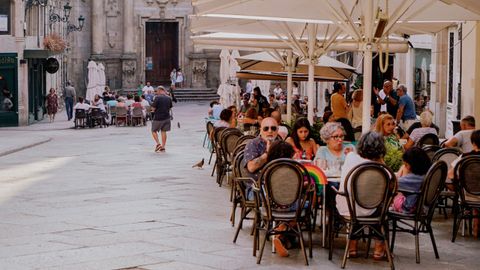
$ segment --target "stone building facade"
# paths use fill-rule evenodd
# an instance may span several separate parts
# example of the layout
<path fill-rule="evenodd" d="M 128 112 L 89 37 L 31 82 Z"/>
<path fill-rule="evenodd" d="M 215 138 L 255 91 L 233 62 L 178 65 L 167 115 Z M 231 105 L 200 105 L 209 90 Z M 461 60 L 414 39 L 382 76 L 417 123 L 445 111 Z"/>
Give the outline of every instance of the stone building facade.
<path fill-rule="evenodd" d="M 173 68 L 181 68 L 185 80 L 182 87 L 191 88 L 217 87 L 218 78 L 219 60 L 217 51 L 195 51 L 190 37 L 189 24 L 189 15 L 194 13 L 190 0 L 93 0 L 91 1 L 78 1 L 76 12 L 83 14 L 86 18 L 85 28 L 82 34 L 71 38 L 71 53 L 67 55 L 67 62 L 73 63 L 67 67 L 69 77 L 78 87 L 79 94 L 84 94 L 86 90 L 87 64 L 89 59 L 103 63 L 106 70 L 106 81 L 110 88 L 116 90 L 133 90 L 146 81 L 151 81 L 152 85 L 170 85 L 170 73 Z"/>

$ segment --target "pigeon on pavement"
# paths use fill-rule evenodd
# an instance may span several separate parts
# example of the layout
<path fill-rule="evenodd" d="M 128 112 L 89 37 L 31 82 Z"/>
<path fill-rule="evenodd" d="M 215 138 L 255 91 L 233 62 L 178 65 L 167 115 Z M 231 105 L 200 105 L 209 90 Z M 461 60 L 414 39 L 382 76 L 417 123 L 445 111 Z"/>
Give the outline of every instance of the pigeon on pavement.
<path fill-rule="evenodd" d="M 193 168 L 197 167 L 201 169 L 202 169 L 202 168 L 204 164 L 204 158 L 202 158 L 202 160 L 196 164 L 191 167 Z"/>

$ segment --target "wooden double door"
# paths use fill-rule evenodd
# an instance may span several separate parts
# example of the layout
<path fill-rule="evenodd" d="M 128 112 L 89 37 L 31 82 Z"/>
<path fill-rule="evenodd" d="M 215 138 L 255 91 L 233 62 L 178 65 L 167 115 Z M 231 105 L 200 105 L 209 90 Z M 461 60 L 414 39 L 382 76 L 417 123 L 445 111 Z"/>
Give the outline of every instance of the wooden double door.
<path fill-rule="evenodd" d="M 170 85 L 170 74 L 173 68 L 178 68 L 178 51 L 179 42 L 178 38 L 179 26 L 178 22 L 146 22 L 146 32 L 145 39 L 146 37 L 145 72 L 145 84 L 148 80 L 153 86 L 164 85 Z"/>

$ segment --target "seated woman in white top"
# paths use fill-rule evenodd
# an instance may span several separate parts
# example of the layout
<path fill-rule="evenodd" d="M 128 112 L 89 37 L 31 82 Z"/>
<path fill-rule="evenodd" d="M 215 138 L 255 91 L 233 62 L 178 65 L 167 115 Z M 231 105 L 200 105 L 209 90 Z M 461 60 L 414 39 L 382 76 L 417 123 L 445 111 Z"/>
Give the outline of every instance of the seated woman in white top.
<path fill-rule="evenodd" d="M 417 143 L 424 135 L 429 134 L 433 134 L 438 135 L 436 129 L 431 127 L 433 115 L 430 111 L 425 111 L 420 114 L 420 119 L 421 127 L 419 128 L 414 129 L 411 133 L 406 144 L 404 145 L 404 149 L 408 149 Z"/>
<path fill-rule="evenodd" d="M 78 101 L 74 107 L 74 110 L 78 109 L 82 109 L 86 111 L 88 111 L 90 107 L 90 105 L 85 103 L 84 102 L 84 98 L 82 97 L 78 97 Z"/>
<path fill-rule="evenodd" d="M 360 164 L 372 161 L 383 163 L 383 159 L 386 153 L 386 150 L 383 136 L 377 132 L 371 131 L 363 135 L 358 142 L 357 147 L 357 153 L 351 151 L 346 157 L 345 162 L 343 165 L 341 174 L 339 191 L 344 193 L 345 187 L 345 181 L 348 174 L 353 168 Z M 337 196 L 336 199 L 337 209 L 340 215 L 344 216 L 348 216 L 350 215 L 346 199 L 344 196 Z M 383 241 L 375 240 L 374 259 L 382 259 L 385 251 L 385 245 Z M 366 209 L 356 205 L 356 212 L 357 216 L 369 216 L 373 214 L 375 210 Z M 349 252 L 350 257 L 357 257 L 357 240 L 351 238 Z M 351 229 L 356 230 L 356 227 Z"/>

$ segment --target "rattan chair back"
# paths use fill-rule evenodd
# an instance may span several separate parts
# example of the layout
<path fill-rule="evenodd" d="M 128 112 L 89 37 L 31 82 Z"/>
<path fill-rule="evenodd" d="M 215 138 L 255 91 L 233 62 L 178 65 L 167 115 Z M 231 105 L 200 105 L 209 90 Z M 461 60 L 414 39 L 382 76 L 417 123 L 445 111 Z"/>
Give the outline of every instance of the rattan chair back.
<path fill-rule="evenodd" d="M 352 169 L 348 174 L 345 181 L 345 192 L 351 219 L 355 221 L 363 218 L 358 216 L 357 215 L 357 206 L 369 210 L 375 210 L 373 215 L 368 218 L 376 217 L 377 221 L 382 222 L 384 218 L 394 194 L 396 190 L 396 178 L 393 172 L 386 165 L 376 162 L 368 162 L 359 165 Z"/>
<path fill-rule="evenodd" d="M 472 197 L 480 197 L 480 156 L 475 156 L 473 155 L 462 158 L 458 163 L 455 168 L 455 176 L 457 181 L 454 182 L 459 183 L 459 187 L 458 191 L 460 195 L 461 200 L 465 202 L 470 201 Z"/>
<path fill-rule="evenodd" d="M 416 146 L 421 147 L 428 145 L 439 145 L 439 140 L 438 136 L 432 133 L 428 133 L 428 134 L 423 135 L 416 144 Z"/>
<path fill-rule="evenodd" d="M 453 148 L 445 148 L 437 151 L 432 159 L 432 162 L 435 162 L 441 160 L 447 163 L 448 169 L 451 169 L 451 165 L 454 160 L 456 159 L 462 154 L 460 150 Z"/>
<path fill-rule="evenodd" d="M 424 179 L 421 190 L 422 192 L 419 199 L 417 203 L 416 216 L 426 215 L 430 219 L 433 217 L 434 211 L 439 197 L 441 192 L 443 191 L 447 175 L 448 167 L 445 161 L 440 160 L 437 161 L 431 166 Z"/>
<path fill-rule="evenodd" d="M 437 151 L 441 149 L 441 147 L 437 145 L 426 145 L 422 147 L 422 148 L 430 159 L 431 160 L 433 160 L 433 158 L 435 155 Z"/>

